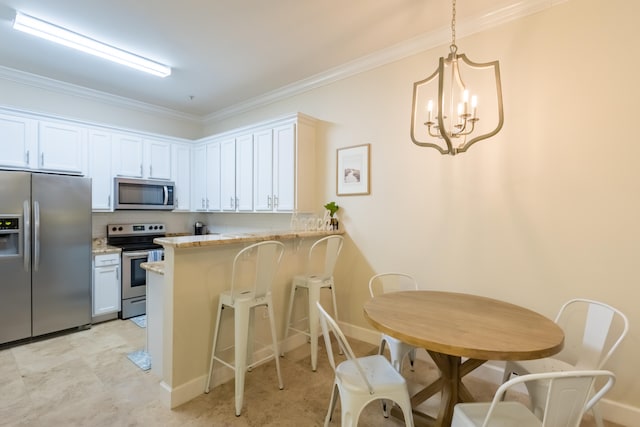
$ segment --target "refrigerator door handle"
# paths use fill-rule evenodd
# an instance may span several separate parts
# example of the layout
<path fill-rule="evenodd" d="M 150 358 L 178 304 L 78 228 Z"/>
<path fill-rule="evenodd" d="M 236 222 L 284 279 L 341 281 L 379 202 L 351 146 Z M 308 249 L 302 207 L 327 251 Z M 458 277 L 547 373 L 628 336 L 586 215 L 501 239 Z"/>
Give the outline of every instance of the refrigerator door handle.
<path fill-rule="evenodd" d="M 40 255 L 40 213 L 39 204 L 38 200 L 33 202 L 34 216 L 34 252 L 33 259 L 34 257 L 33 267 L 33 271 L 38 271 Z"/>
<path fill-rule="evenodd" d="M 31 259 L 30 260 L 31 250 L 31 225 L 30 216 L 31 218 L 30 209 L 30 200 L 24 200 L 23 205 L 23 235 L 24 239 L 23 248 L 24 254 L 23 258 L 24 262 L 24 268 L 25 272 L 29 272 Z"/>

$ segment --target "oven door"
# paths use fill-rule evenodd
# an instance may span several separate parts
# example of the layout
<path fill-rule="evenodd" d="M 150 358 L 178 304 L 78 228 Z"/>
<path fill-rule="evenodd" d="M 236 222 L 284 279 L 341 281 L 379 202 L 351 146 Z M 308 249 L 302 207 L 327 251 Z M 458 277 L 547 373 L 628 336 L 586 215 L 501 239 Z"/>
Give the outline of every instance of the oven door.
<path fill-rule="evenodd" d="M 126 251 L 122 252 L 123 267 L 122 268 L 122 299 L 126 299 L 144 296 L 146 295 L 146 272 L 140 265 L 148 260 L 148 251 Z"/>

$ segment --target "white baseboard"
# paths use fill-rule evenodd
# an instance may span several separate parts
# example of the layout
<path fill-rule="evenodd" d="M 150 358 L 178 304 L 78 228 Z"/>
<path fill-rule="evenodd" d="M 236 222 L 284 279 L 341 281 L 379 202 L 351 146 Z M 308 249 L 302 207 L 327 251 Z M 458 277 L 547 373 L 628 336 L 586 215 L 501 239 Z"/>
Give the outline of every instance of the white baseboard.
<path fill-rule="evenodd" d="M 598 405 L 603 417 L 607 420 L 623 426 L 627 426 L 631 427 L 637 425 L 640 418 L 640 407 L 633 406 L 617 402 L 609 399 L 603 398 Z M 500 384 L 502 380 L 504 364 L 500 362 L 489 362 L 472 371 L 469 375 L 496 384 Z M 345 335 L 361 341 L 377 345 L 380 338 L 380 333 L 369 329 L 341 322 L 340 326 Z M 425 352 L 417 352 L 417 357 L 427 361 Z"/>

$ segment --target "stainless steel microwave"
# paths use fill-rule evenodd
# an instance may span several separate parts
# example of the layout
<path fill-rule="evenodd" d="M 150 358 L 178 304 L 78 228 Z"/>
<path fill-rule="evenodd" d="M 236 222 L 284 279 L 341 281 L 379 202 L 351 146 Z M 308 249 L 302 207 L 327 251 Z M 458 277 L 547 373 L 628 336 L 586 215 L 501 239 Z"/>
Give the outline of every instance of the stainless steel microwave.
<path fill-rule="evenodd" d="M 115 185 L 114 190 L 115 210 L 171 210 L 175 209 L 175 186 L 174 182 L 168 181 L 121 178 L 114 178 Z"/>

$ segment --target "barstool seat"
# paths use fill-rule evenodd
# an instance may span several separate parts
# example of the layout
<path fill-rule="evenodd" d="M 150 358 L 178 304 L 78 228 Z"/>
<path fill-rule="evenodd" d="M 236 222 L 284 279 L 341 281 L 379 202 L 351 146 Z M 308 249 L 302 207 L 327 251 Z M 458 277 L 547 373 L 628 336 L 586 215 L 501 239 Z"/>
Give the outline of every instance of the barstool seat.
<path fill-rule="evenodd" d="M 332 235 L 317 240 L 310 248 L 307 259 L 306 274 L 293 277 L 284 338 L 286 342 L 290 330 L 300 333 L 309 337 L 311 348 L 311 360 L 312 370 L 316 372 L 317 366 L 318 341 L 319 333 L 319 315 L 316 303 L 320 300 L 320 289 L 329 289 L 331 293 L 335 320 L 338 318 L 333 271 L 343 244 L 343 237 L 339 235 Z M 307 329 L 294 328 L 292 321 L 292 314 L 296 291 L 300 289 L 306 289 L 308 294 L 307 317 L 300 319 L 296 323 L 308 319 Z M 313 265 L 321 265 L 321 272 L 314 272 Z"/>
<path fill-rule="evenodd" d="M 271 293 L 271 286 L 278 266 L 283 255 L 284 245 L 276 241 L 267 241 L 250 245 L 239 252 L 234 258 L 232 272 L 231 289 L 220 294 L 210 361 L 209 373 L 204 393 L 210 392 L 214 361 L 221 363 L 234 371 L 235 375 L 235 411 L 237 417 L 242 411 L 245 374 L 247 370 L 270 359 L 275 358 L 279 388 L 283 390 L 283 385 L 278 356 L 278 346 Z M 259 361 L 251 362 L 253 352 L 248 350 L 252 340 L 253 309 L 260 306 L 265 306 L 268 314 L 272 339 L 273 353 Z M 234 308 L 234 341 L 235 347 L 233 364 L 227 362 L 216 355 L 217 346 L 222 318 L 222 313 L 225 307 Z M 239 287 L 239 276 L 246 277 L 252 274 L 251 287 Z"/>

